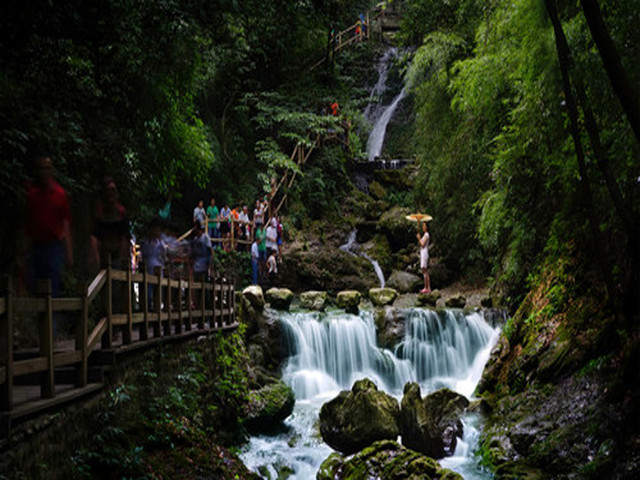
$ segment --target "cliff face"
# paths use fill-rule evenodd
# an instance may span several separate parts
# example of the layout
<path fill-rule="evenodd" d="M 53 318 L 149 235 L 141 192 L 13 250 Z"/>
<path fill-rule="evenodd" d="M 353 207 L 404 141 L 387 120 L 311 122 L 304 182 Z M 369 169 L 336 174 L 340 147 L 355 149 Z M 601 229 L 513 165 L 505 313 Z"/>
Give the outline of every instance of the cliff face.
<path fill-rule="evenodd" d="M 607 300 L 597 282 L 582 279 L 576 259 L 556 258 L 548 262 L 532 280 L 533 288 L 514 316 L 508 321 L 487 365 L 478 389 L 489 412 L 482 439 L 482 458 L 497 474 L 498 478 L 510 478 L 530 475 L 534 478 L 636 478 L 640 470 L 640 436 L 637 427 L 640 418 L 639 339 L 637 321 L 616 317 L 608 307 Z"/>

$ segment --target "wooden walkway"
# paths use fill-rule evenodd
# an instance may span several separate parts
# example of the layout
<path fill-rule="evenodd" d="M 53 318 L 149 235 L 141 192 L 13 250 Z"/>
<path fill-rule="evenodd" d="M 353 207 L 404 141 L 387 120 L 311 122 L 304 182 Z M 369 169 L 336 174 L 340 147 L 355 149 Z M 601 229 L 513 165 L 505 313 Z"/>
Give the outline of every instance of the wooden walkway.
<path fill-rule="evenodd" d="M 211 282 L 195 282 L 190 279 L 173 278 L 109 269 L 100 271 L 96 278 L 75 298 L 52 298 L 49 281 L 41 282 L 38 287 L 39 296 L 33 297 L 15 297 L 10 279 L 5 279 L 0 294 L 0 444 L 10 436 L 12 424 L 95 393 L 104 388 L 104 371 L 116 364 L 118 356 L 137 350 L 153 348 L 160 344 L 237 328 L 234 286 L 223 278 L 216 278 Z M 37 325 L 38 343 L 35 348 L 14 350 L 13 338 L 15 321 L 18 316 L 32 318 Z M 54 322 L 63 319 L 72 326 L 72 338 L 54 338 Z"/>

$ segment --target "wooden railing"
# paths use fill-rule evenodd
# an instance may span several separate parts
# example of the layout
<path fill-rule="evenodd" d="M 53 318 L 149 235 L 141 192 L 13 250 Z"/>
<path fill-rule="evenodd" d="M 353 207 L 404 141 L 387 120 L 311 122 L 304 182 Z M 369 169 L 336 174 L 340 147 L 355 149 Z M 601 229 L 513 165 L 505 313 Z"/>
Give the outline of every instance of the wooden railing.
<path fill-rule="evenodd" d="M 5 278 L 0 290 L 0 411 L 10 415 L 14 409 L 15 387 L 22 377 L 39 375 L 40 399 L 53 399 L 56 395 L 56 369 L 63 367 L 75 367 L 74 382 L 76 388 L 87 386 L 89 358 L 93 352 L 115 352 L 145 346 L 167 338 L 204 334 L 212 331 L 236 328 L 234 286 L 221 277 L 211 282 L 172 277 L 170 272 L 166 277 L 159 274 L 135 273 L 108 268 L 99 272 L 92 282 L 74 298 L 52 298 L 50 281 L 39 282 L 37 297 L 16 297 L 9 278 Z M 38 348 L 25 358 L 14 351 L 13 338 L 15 319 L 19 316 L 30 315 L 37 318 Z M 62 319 L 63 315 L 66 322 L 72 321 L 73 338 L 56 341 L 54 337 L 54 319 Z M 102 310 L 93 321 L 90 317 L 90 306 L 101 300 Z"/>

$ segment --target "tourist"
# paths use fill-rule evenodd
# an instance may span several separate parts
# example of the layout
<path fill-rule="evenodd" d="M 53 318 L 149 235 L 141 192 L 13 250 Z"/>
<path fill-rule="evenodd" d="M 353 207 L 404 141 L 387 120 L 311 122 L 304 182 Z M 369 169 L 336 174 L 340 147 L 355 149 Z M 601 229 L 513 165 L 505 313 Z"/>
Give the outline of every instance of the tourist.
<path fill-rule="evenodd" d="M 428 247 L 430 239 L 426 220 L 422 224 L 422 229 L 423 233 L 421 237 L 420 232 L 416 235 L 420 245 L 420 267 L 422 271 L 424 279 L 424 287 L 419 293 L 430 293 L 430 280 L 427 268 L 429 256 Z"/>
<path fill-rule="evenodd" d="M 241 234 L 241 238 L 246 241 L 250 240 L 251 223 L 248 212 L 248 208 L 245 204 L 240 212 L 238 217 L 240 226 Z M 247 247 L 245 245 L 244 250 L 246 251 Z"/>
<path fill-rule="evenodd" d="M 51 293 L 55 298 L 60 294 L 61 272 L 65 257 L 71 266 L 73 258 L 71 239 L 71 215 L 67 193 L 54 179 L 54 173 L 52 161 L 49 154 L 43 151 L 30 150 L 27 155 L 33 174 L 33 181 L 27 184 L 26 193 L 27 202 L 25 231 L 30 258 L 27 267 L 27 283 L 31 291 L 35 291 L 36 280 L 45 279 L 51 281 Z"/>
<path fill-rule="evenodd" d="M 258 226 L 255 232 L 255 237 L 258 241 L 259 257 L 259 277 L 264 278 L 266 270 L 267 253 L 266 242 L 266 229 L 262 226 Z"/>
<path fill-rule="evenodd" d="M 193 223 L 198 222 L 201 228 L 204 229 L 205 225 L 206 213 L 203 207 L 203 200 L 199 200 L 197 205 L 194 209 L 193 214 Z"/>
<path fill-rule="evenodd" d="M 151 221 L 148 237 L 142 243 L 142 256 L 147 274 L 156 275 L 161 275 L 164 267 L 165 260 L 167 253 L 167 245 L 162 241 L 160 220 L 156 218 Z M 154 311 L 154 304 L 155 294 L 157 285 L 149 283 L 147 293 L 147 303 L 149 311 Z"/>
<path fill-rule="evenodd" d="M 258 243 L 259 245 L 259 240 L 256 236 L 253 241 L 251 247 L 251 253 L 252 275 L 252 285 L 257 285 L 258 283 L 259 268 L 260 258 L 260 253 Z"/>
<path fill-rule="evenodd" d="M 208 281 L 208 274 L 213 258 L 213 250 L 210 238 L 205 229 L 202 228 L 198 222 L 195 222 L 191 243 L 191 252 L 193 275 L 193 280 L 200 283 Z M 190 298 L 190 308 L 195 310 L 195 305 L 192 298 Z M 202 297 L 198 301 L 203 302 Z M 202 289 L 195 289 L 200 291 Z"/>
<path fill-rule="evenodd" d="M 231 229 L 231 224 L 230 226 L 231 218 L 231 211 L 227 201 L 220 212 L 221 223 L 220 221 L 220 231 L 222 239 L 223 245 L 224 250 L 228 252 L 230 249 L 229 241 Z"/>
<path fill-rule="evenodd" d="M 280 220 L 280 217 L 276 217 L 277 223 L 277 234 L 278 256 L 278 260 L 281 261 L 282 259 L 283 237 L 283 226 Z"/>
<path fill-rule="evenodd" d="M 277 253 L 278 248 L 277 239 L 278 237 L 277 220 L 274 216 L 270 222 L 266 230 L 266 248 L 270 251 L 276 251 Z"/>
<path fill-rule="evenodd" d="M 92 233 L 92 248 L 95 261 L 102 268 L 110 267 L 118 269 L 128 269 L 130 264 L 129 257 L 130 244 L 129 239 L 129 225 L 125 208 L 119 201 L 119 193 L 113 178 L 108 176 L 103 179 L 102 197 L 96 208 Z"/>
<path fill-rule="evenodd" d="M 208 224 L 208 232 L 211 239 L 214 245 L 218 243 L 214 240 L 219 237 L 219 222 L 217 222 L 219 215 L 219 210 L 216 205 L 215 198 L 212 197 L 210 200 L 210 204 L 207 208 L 206 213 Z"/>
<path fill-rule="evenodd" d="M 276 277 L 278 272 L 277 268 L 276 249 L 270 251 L 269 256 L 267 260 L 268 281 L 269 287 L 274 287 L 276 284 Z"/>
<path fill-rule="evenodd" d="M 264 212 L 262 204 L 259 198 L 257 201 L 256 199 L 255 207 L 253 213 L 253 217 L 254 225 L 257 229 L 257 227 L 261 227 L 264 223 Z"/>

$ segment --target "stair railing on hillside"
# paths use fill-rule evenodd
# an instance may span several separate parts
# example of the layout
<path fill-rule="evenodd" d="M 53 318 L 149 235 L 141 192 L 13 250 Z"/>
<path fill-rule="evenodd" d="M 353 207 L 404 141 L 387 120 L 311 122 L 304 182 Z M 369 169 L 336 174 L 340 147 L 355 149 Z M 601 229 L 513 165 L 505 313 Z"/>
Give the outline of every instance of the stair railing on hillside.
<path fill-rule="evenodd" d="M 0 286 L 0 417 L 28 415 L 41 406 L 35 408 L 33 399 L 15 406 L 16 384 L 32 381 L 34 374 L 39 375 L 40 399 L 53 399 L 56 395 L 56 370 L 65 367 L 76 367 L 73 382 L 75 388 L 88 386 L 88 363 L 92 352 L 115 353 L 149 345 L 170 337 L 183 337 L 236 328 L 234 286 L 221 276 L 210 282 L 192 280 L 169 270 L 165 276 L 157 270 L 154 275 L 114 269 L 110 267 L 99 272 L 90 285 L 84 287 L 76 298 L 52 298 L 50 281 L 39 282 L 36 297 L 16 297 L 10 278 L 5 278 Z M 38 341 L 36 351 L 15 351 L 13 341 L 16 316 L 37 318 Z M 73 324 L 74 339 L 56 341 L 54 337 L 54 319 L 58 324 L 63 318 Z M 90 306 L 102 300 L 102 311 L 94 326 L 90 315 Z M 3 420 L 4 430 L 8 428 Z"/>

